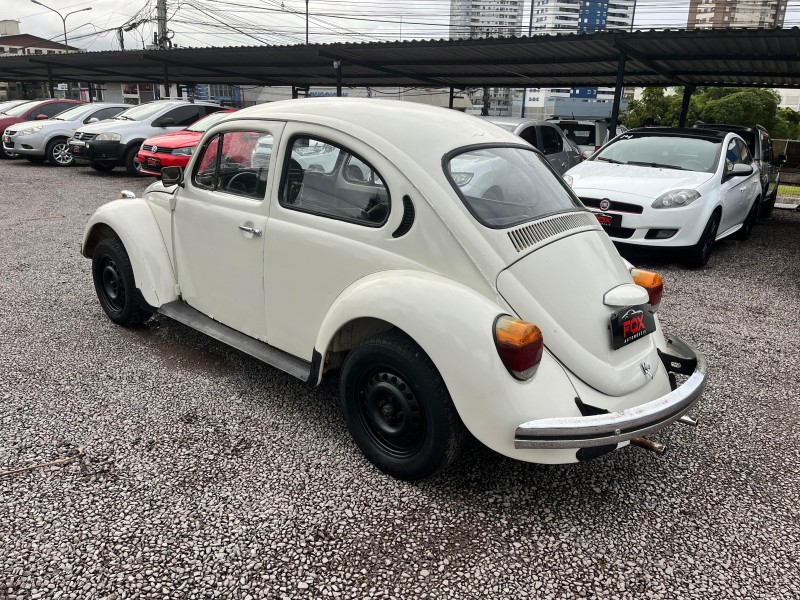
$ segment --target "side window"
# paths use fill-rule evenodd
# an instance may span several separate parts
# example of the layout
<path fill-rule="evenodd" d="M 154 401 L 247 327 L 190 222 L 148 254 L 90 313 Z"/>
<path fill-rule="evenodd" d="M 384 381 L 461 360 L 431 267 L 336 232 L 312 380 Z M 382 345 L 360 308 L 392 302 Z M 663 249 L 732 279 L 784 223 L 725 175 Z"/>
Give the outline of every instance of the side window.
<path fill-rule="evenodd" d="M 545 154 L 553 154 L 562 151 L 562 141 L 556 130 L 550 126 L 542 126 L 540 130 L 542 138 L 542 152 Z"/>
<path fill-rule="evenodd" d="M 773 161 L 772 143 L 770 138 L 763 132 L 760 134 L 761 138 L 761 150 L 762 154 L 761 159 L 771 164 Z"/>
<path fill-rule="evenodd" d="M 195 169 L 194 178 L 195 185 L 203 188 L 258 200 L 262 200 L 265 195 L 270 162 L 272 143 L 272 135 L 264 132 L 234 131 L 215 136 L 205 147 Z"/>
<path fill-rule="evenodd" d="M 731 139 L 727 145 L 726 154 L 726 170 L 732 170 L 734 164 L 741 162 L 741 154 L 740 147 L 735 139 Z"/>
<path fill-rule="evenodd" d="M 281 186 L 280 203 L 284 207 L 325 217 L 378 228 L 387 221 L 390 209 L 390 195 L 382 177 L 366 160 L 343 147 L 324 140 L 304 137 L 294 137 L 290 142 L 291 154 L 284 168 Z"/>
<path fill-rule="evenodd" d="M 177 126 L 187 127 L 196 121 L 202 116 L 200 107 L 196 106 L 180 106 L 168 112 L 158 119 L 155 120 L 158 121 L 168 118 L 174 119 L 174 124 L 170 125 L 170 127 Z"/>
<path fill-rule="evenodd" d="M 740 162 L 747 164 L 752 164 L 753 160 L 752 159 L 751 154 L 746 144 L 745 144 L 739 140 L 736 140 L 737 145 L 739 148 L 740 158 Z"/>
<path fill-rule="evenodd" d="M 204 116 L 215 113 L 223 108 L 222 106 L 205 106 L 205 105 L 200 107 L 201 109 L 201 114 Z"/>
<path fill-rule="evenodd" d="M 72 106 L 70 103 L 57 102 L 42 106 L 41 106 L 33 111 L 32 115 L 34 119 L 40 114 L 45 114 L 49 118 L 54 116 Z"/>
<path fill-rule="evenodd" d="M 536 148 L 539 148 L 539 146 L 536 134 L 536 127 L 531 126 L 519 133 L 520 137 L 525 141 L 529 143 Z"/>
<path fill-rule="evenodd" d="M 84 119 L 83 123 L 88 123 L 92 119 L 96 119 L 100 121 L 111 118 L 126 109 L 122 107 L 110 107 L 108 108 L 101 109 L 92 113 Z"/>

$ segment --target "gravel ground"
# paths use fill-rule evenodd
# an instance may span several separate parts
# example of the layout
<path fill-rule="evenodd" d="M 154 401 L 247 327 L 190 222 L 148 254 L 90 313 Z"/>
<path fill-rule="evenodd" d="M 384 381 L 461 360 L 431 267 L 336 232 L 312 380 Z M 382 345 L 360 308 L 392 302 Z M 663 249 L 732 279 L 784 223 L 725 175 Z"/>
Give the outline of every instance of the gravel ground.
<path fill-rule="evenodd" d="M 800 482 L 797 305 L 800 276 L 800 213 L 781 211 L 757 227 L 750 242 L 722 242 L 707 269 L 691 271 L 667 262 L 648 259 L 665 277 L 667 289 L 660 313 L 667 329 L 695 343 L 708 357 L 712 380 L 696 412 L 700 427 L 673 426 L 655 437 L 671 448 L 662 458 L 633 447 L 577 466 L 543 466 L 514 462 L 475 444 L 451 471 L 419 484 L 400 483 L 374 470 L 348 438 L 332 381 L 311 392 L 300 382 L 161 316 L 139 331 L 116 327 L 103 315 L 92 287 L 89 262 L 77 253 L 80 237 L 89 213 L 124 187 L 141 193 L 148 181 L 84 168 L 61 169 L 18 161 L 1 161 L 0 176 L 0 471 L 65 457 L 85 446 L 84 459 L 0 479 L 0 598 L 495 598 L 800 598 Z"/>

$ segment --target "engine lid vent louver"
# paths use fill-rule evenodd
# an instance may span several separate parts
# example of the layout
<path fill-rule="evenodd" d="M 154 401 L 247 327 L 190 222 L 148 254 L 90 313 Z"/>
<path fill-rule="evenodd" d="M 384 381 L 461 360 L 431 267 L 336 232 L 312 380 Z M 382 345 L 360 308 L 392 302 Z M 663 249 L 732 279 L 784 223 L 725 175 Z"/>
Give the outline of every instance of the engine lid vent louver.
<path fill-rule="evenodd" d="M 558 235 L 569 230 L 584 227 L 601 228 L 596 219 L 591 213 L 580 211 L 559 215 L 549 219 L 538 221 L 508 232 L 508 236 L 518 253 L 545 240 Z"/>

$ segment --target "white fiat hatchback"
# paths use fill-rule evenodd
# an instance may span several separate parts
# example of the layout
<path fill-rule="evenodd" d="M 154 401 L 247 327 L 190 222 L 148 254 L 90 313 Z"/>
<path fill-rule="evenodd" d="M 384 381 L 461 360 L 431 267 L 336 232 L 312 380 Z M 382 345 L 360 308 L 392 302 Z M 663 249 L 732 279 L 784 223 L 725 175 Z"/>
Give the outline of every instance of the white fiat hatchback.
<path fill-rule="evenodd" d="M 643 437 L 677 421 L 694 424 L 687 413 L 703 393 L 707 362 L 688 344 L 662 332 L 656 311 L 663 291 L 659 275 L 634 269 L 622 259 L 596 219 L 554 173 L 543 155 L 508 131 L 454 111 L 408 103 L 359 99 L 313 99 L 278 102 L 235 112 L 207 132 L 186 169 L 167 167 L 140 199 L 128 192 L 99 208 L 87 223 L 81 253 L 91 260 L 96 291 L 105 314 L 120 325 L 138 325 L 160 312 L 316 386 L 325 375 L 338 376 L 344 419 L 357 445 L 378 468 L 399 478 L 419 480 L 453 461 L 468 431 L 493 450 L 521 461 L 563 464 L 593 458 L 631 443 L 662 452 L 664 447 Z M 265 147 L 271 147 L 269 160 L 251 160 Z"/>
<path fill-rule="evenodd" d="M 743 139 L 735 133 L 702 129 L 642 128 L 624 132 L 588 159 L 570 170 L 564 177 L 585 205 L 592 209 L 610 237 L 616 242 L 642 246 L 680 248 L 687 264 L 703 267 L 709 260 L 715 241 L 733 234 L 741 240 L 748 239 L 758 216 L 762 199 L 761 194 L 760 173 Z"/>

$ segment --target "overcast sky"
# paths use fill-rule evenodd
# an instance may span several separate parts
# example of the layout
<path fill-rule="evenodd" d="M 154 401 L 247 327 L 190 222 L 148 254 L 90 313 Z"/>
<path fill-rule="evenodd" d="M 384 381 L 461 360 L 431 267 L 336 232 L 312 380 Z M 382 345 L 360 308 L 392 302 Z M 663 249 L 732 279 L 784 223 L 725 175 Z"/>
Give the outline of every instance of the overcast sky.
<path fill-rule="evenodd" d="M 302 43 L 305 38 L 305 0 L 168 0 L 169 27 L 174 33 L 173 43 L 183 46 L 222 46 Z M 309 37 L 311 42 L 328 43 L 338 41 L 374 41 L 443 38 L 448 36 L 449 0 L 310 0 Z M 119 49 L 116 33 L 108 30 L 132 23 L 142 22 L 124 35 L 126 48 L 141 48 L 153 39 L 156 0 L 41 0 L 63 14 L 91 7 L 91 11 L 72 14 L 67 19 L 67 31 L 70 44 L 93 51 Z M 59 16 L 27 0 L 0 0 L 0 17 L 19 20 L 22 32 L 63 42 L 63 25 Z M 686 26 L 689 0 L 638 0 L 635 18 L 635 28 L 681 28 Z M 800 0 L 790 0 L 785 26 L 800 25 Z M 528 22 L 530 0 L 526 0 L 524 22 Z"/>

